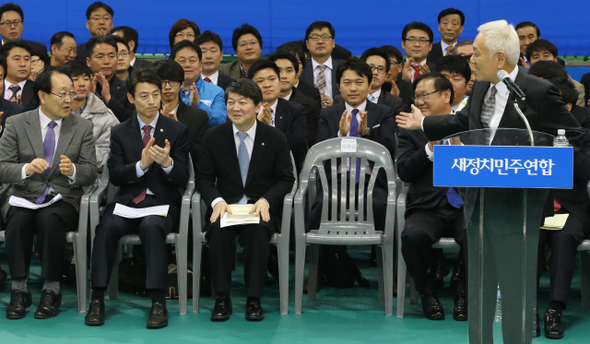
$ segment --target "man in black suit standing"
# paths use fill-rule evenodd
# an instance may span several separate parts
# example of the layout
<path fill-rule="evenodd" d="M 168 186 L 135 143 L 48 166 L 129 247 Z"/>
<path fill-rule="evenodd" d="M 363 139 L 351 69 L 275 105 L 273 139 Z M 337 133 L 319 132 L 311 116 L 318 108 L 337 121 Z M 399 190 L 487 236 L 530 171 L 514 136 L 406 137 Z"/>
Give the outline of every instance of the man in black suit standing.
<path fill-rule="evenodd" d="M 13 102 L 3 99 L 5 98 L 0 97 L 0 116 L 1 120 L 0 125 L 0 138 L 4 131 L 6 119 L 11 116 L 26 111 L 23 107 Z M 0 94 L 3 93 L 5 73 L 7 69 L 7 65 L 4 59 L 0 58 Z"/>
<path fill-rule="evenodd" d="M 223 44 L 221 38 L 214 32 L 208 30 L 205 31 L 195 38 L 195 42 L 200 48 L 202 52 L 202 72 L 203 80 L 218 86 L 225 90 L 234 80 L 234 79 L 228 76 L 222 75 L 219 72 L 219 67 L 223 58 Z"/>
<path fill-rule="evenodd" d="M 451 55 L 458 41 L 459 36 L 463 31 L 465 20 L 465 16 L 463 12 L 454 8 L 447 8 L 439 13 L 438 18 L 438 28 L 441 35 L 441 41 L 433 44 L 432 49 L 427 57 L 429 62 L 436 64 L 441 57 Z"/>
<path fill-rule="evenodd" d="M 13 41 L 20 41 L 38 49 L 39 51 L 47 52 L 47 47 L 43 44 L 37 42 L 21 39 L 23 31 L 24 18 L 24 14 L 21 7 L 19 5 L 12 3 L 6 3 L 0 7 L 0 35 L 2 39 L 0 46 L 8 42 Z"/>
<path fill-rule="evenodd" d="M 407 81 L 412 82 L 421 75 L 435 70 L 435 64 L 426 57 L 432 49 L 433 33 L 429 26 L 421 22 L 411 22 L 405 26 L 402 32 L 402 47 L 404 50 L 406 55 L 406 59 L 402 68 L 402 78 Z"/>
<path fill-rule="evenodd" d="M 125 42 L 129 45 L 129 55 L 130 61 L 129 74 L 133 71 L 138 71 L 146 69 L 151 68 L 153 63 L 144 59 L 138 59 L 136 55 L 138 47 L 138 42 L 139 36 L 137 30 L 134 29 L 128 26 L 119 26 L 112 29 L 110 33 L 111 35 L 115 35 L 123 38 Z"/>
<path fill-rule="evenodd" d="M 27 79 L 31 72 L 31 65 L 30 60 L 31 54 L 31 50 L 28 44 L 18 41 L 15 41 L 4 44 L 0 49 L 0 57 L 6 61 L 7 65 L 6 75 L 4 81 L 4 89 L 3 98 L 23 106 L 27 111 L 38 107 L 39 102 L 34 93 L 34 82 Z"/>
<path fill-rule="evenodd" d="M 98 1 L 89 5 L 86 12 L 86 26 L 92 37 L 99 35 L 108 35 L 113 27 L 113 21 L 114 11 L 110 6 L 100 1 Z M 87 50 L 87 43 L 83 43 L 77 46 L 77 59 L 85 63 L 89 56 Z"/>
<path fill-rule="evenodd" d="M 230 297 L 231 275 L 234 266 L 236 237 L 239 236 L 238 241 L 244 248 L 245 262 L 245 275 L 247 299 L 246 306 L 246 321 L 259 321 L 264 319 L 264 313 L 260 303 L 260 299 L 266 279 L 269 248 L 269 239 L 279 228 L 284 197 L 293 186 L 294 179 L 289 151 L 289 145 L 284 134 L 278 130 L 257 120 L 263 97 L 259 87 L 252 80 L 240 79 L 230 85 L 225 94 L 230 123 L 225 123 L 212 128 L 207 133 L 204 139 L 197 174 L 197 187 L 208 207 L 207 216 L 207 237 L 210 247 L 210 257 L 213 288 L 216 292 L 216 300 L 211 316 L 212 321 L 227 321 L 232 313 L 232 306 Z M 220 222 L 225 213 L 231 214 L 230 204 L 249 204 L 254 204 L 250 212 L 261 216 L 259 224 L 233 226 L 220 228 Z"/>
<path fill-rule="evenodd" d="M 119 239 L 124 235 L 138 232 L 144 248 L 147 268 L 145 288 L 151 292 L 152 308 L 147 323 L 147 328 L 162 328 L 168 325 L 168 317 L 165 295 L 168 283 L 167 279 L 168 253 L 165 242 L 167 234 L 175 230 L 179 223 L 181 197 L 189 178 L 189 143 L 188 130 L 185 125 L 165 116 L 160 115 L 162 80 L 151 70 L 144 70 L 131 74 L 127 83 L 129 87 L 129 99 L 135 106 L 137 115 L 111 129 L 111 155 L 107 164 L 110 174 L 110 183 L 120 188 L 113 202 L 109 204 L 97 227 L 92 254 L 92 290 L 91 303 L 84 322 L 89 326 L 102 326 L 105 320 L 104 294 L 109 282 L 117 250 Z M 151 215 L 139 218 L 130 219 L 113 213 L 116 205 L 139 208 L 163 205 L 170 206 L 166 216 Z"/>

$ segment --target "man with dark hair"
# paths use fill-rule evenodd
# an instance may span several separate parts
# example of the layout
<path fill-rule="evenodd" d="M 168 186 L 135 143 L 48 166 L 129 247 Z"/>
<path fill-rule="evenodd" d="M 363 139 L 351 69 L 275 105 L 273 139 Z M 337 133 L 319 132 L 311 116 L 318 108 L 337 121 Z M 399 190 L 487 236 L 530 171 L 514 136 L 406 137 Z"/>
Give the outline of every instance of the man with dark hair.
<path fill-rule="evenodd" d="M 471 72 L 471 78 L 468 82 L 466 88 L 466 95 L 471 95 L 471 90 L 476 79 L 475 69 L 475 65 L 471 59 L 471 57 L 473 54 L 473 40 L 467 39 L 457 43 L 453 52 L 453 55 L 456 55 L 465 57 L 470 66 Z"/>
<path fill-rule="evenodd" d="M 41 51 L 47 52 L 47 47 L 43 44 L 37 42 L 26 40 L 22 40 L 21 37 L 23 32 L 24 14 L 21 7 L 14 3 L 6 3 L 0 7 L 0 35 L 2 39 L 0 43 L 0 46 L 11 41 L 19 41 L 35 47 Z"/>
<path fill-rule="evenodd" d="M 54 67 L 59 67 L 63 66 L 67 62 L 76 59 L 77 54 L 76 50 L 77 44 L 74 35 L 70 33 L 65 31 L 61 31 L 54 34 L 51 38 L 50 42 L 51 48 L 51 52 L 50 65 Z"/>
<path fill-rule="evenodd" d="M 451 113 L 454 113 L 464 107 L 467 101 L 468 96 L 466 95 L 467 89 L 467 84 L 471 78 L 471 69 L 468 62 L 463 56 L 453 55 L 448 55 L 439 59 L 436 67 L 437 71 L 443 75 L 452 83 L 454 92 L 454 98 L 451 104 Z"/>
<path fill-rule="evenodd" d="M 420 22 L 411 22 L 404 27 L 402 34 L 402 48 L 404 49 L 406 56 L 402 70 L 402 76 L 404 80 L 412 82 L 421 75 L 435 70 L 435 64 L 427 59 L 428 54 L 432 49 L 433 33 L 429 26 Z"/>
<path fill-rule="evenodd" d="M 325 21 L 316 21 L 309 25 L 306 31 L 305 39 L 311 58 L 306 61 L 306 65 L 301 75 L 301 80 L 316 87 L 321 95 L 321 103 L 322 107 L 327 107 L 333 104 L 334 97 L 341 93 L 337 86 L 336 75 L 336 70 L 338 66 L 342 61 L 331 57 L 331 54 L 335 46 L 335 30 L 329 22 Z"/>
<path fill-rule="evenodd" d="M 117 64 L 115 70 L 115 75 L 123 81 L 126 81 L 128 77 L 133 69 L 130 65 L 130 50 L 131 50 L 127 41 L 121 37 L 116 35 L 111 35 L 117 44 Z"/>
<path fill-rule="evenodd" d="M 219 69 L 223 56 L 223 44 L 221 38 L 214 32 L 208 30 L 205 31 L 195 39 L 195 43 L 199 46 L 203 54 L 202 65 L 202 75 L 204 76 L 203 80 L 218 86 L 225 90 L 225 89 L 235 80 L 227 76 L 220 74 Z"/>
<path fill-rule="evenodd" d="M 39 106 L 39 102 L 35 95 L 33 81 L 28 80 L 31 72 L 31 49 L 29 45 L 20 41 L 13 41 L 5 44 L 0 48 L 0 57 L 6 61 L 7 67 L 4 83 L 4 89 L 3 98 L 14 102 L 23 106 L 26 110 L 31 110 Z"/>
<path fill-rule="evenodd" d="M 306 96 L 316 101 L 321 105 L 321 96 L 317 88 L 313 85 L 308 83 L 301 80 L 301 75 L 306 66 L 306 59 L 305 54 L 302 47 L 296 44 L 288 44 L 282 46 L 284 47 L 279 50 L 283 50 L 289 52 L 295 56 L 299 65 L 299 67 L 294 86 Z M 315 136 L 313 139 L 315 140 Z"/>
<path fill-rule="evenodd" d="M 11 116 L 25 111 L 25 108 L 13 102 L 6 100 L 2 97 L 0 97 L 0 116 L 1 120 L 0 125 L 0 138 L 4 131 L 6 119 Z M 0 57 L 0 94 L 3 93 L 4 87 L 4 80 L 6 75 L 7 65 L 6 60 Z"/>
<path fill-rule="evenodd" d="M 128 98 L 135 106 L 137 114 L 112 129 L 111 136 L 111 153 L 107 165 L 109 169 L 111 183 L 120 188 L 113 202 L 108 204 L 97 228 L 92 251 L 92 288 L 91 303 L 84 322 L 89 326 L 100 326 L 104 324 L 105 318 L 104 293 L 108 285 L 116 255 L 119 239 L 124 235 L 138 232 L 144 249 L 147 269 L 145 287 L 151 293 L 152 307 L 147 323 L 147 328 L 162 328 L 168 325 L 168 313 L 166 307 L 166 300 L 168 256 L 165 240 L 167 234 L 175 230 L 179 223 L 181 197 L 189 178 L 189 143 L 188 130 L 185 125 L 165 116 L 159 114 L 162 83 L 159 77 L 150 69 L 132 73 L 127 82 L 129 93 Z M 166 216 L 151 215 L 132 219 L 113 214 L 116 205 L 134 208 L 142 208 L 161 205 L 169 206 Z"/>
<path fill-rule="evenodd" d="M 438 18 L 438 29 L 441 34 L 441 41 L 433 44 L 432 49 L 428 55 L 428 60 L 432 63 L 436 64 L 441 57 L 445 56 L 452 55 L 457 44 L 459 36 L 463 31 L 465 20 L 465 16 L 462 11 L 454 8 L 447 8 L 439 13 Z"/>
<path fill-rule="evenodd" d="M 529 67 L 531 65 L 526 56 L 526 51 L 529 44 L 535 41 L 541 37 L 540 30 L 535 24 L 529 21 L 525 21 L 516 25 L 515 29 L 518 35 L 520 42 L 520 54 L 519 65 L 525 67 Z"/>
<path fill-rule="evenodd" d="M 386 79 L 382 87 L 383 90 L 401 98 L 406 109 L 409 109 L 411 104 L 413 104 L 413 90 L 412 85 L 410 82 L 403 79 L 401 74 L 403 65 L 403 54 L 396 48 L 390 45 L 386 45 L 379 48 L 387 54 L 390 64 L 390 68 L 387 74 Z"/>
<path fill-rule="evenodd" d="M 19 319 L 26 316 L 26 309 L 32 305 L 32 297 L 27 285 L 27 280 L 35 235 L 37 248 L 41 261 L 41 276 L 44 280 L 41 300 L 35 313 L 36 319 L 45 319 L 58 316 L 61 303 L 60 282 L 67 232 L 77 229 L 79 206 L 83 192 L 80 187 L 92 184 L 97 179 L 92 123 L 75 116 L 70 116 L 70 104 L 75 95 L 71 79 L 61 72 L 53 70 L 41 73 L 35 83 L 35 92 L 40 100 L 41 107 L 7 119 L 4 134 L 0 140 L 0 180 L 11 185 L 11 196 L 22 198 L 24 202 L 18 205 L 9 200 L 3 207 L 7 211 L 5 228 L 6 234 L 6 248 L 12 283 L 11 301 L 6 311 L 7 319 Z M 47 206 L 36 209 L 40 203 Z"/>
<path fill-rule="evenodd" d="M 261 35 L 256 28 L 248 24 L 243 24 L 233 31 L 232 40 L 232 46 L 237 57 L 238 57 L 238 61 L 236 61 L 220 65 L 219 70 L 220 74 L 234 79 L 247 78 L 248 70 L 256 61 L 260 59 L 262 44 L 263 44 Z"/>
<path fill-rule="evenodd" d="M 152 69 L 162 81 L 162 102 L 161 113 L 166 116 L 185 124 L 188 128 L 190 141 L 190 153 L 194 167 L 196 169 L 200 146 L 205 133 L 209 127 L 209 118 L 206 111 L 186 104 L 180 100 L 179 92 L 184 80 L 184 72 L 182 67 L 176 62 L 172 60 L 159 60 L 153 64 Z"/>
<path fill-rule="evenodd" d="M 287 139 L 281 131 L 256 120 L 262 106 L 263 95 L 258 86 L 253 81 L 240 79 L 232 83 L 228 88 L 225 95 L 230 123 L 225 123 L 211 129 L 205 135 L 197 172 L 197 188 L 208 206 L 207 215 L 207 238 L 210 248 L 210 259 L 213 288 L 216 292 L 216 302 L 211 314 L 211 321 L 227 321 L 232 313 L 232 305 L 230 297 L 231 275 L 235 261 L 235 249 L 236 239 L 244 247 L 246 292 L 247 297 L 245 318 L 249 321 L 260 321 L 264 319 L 264 313 L 260 301 L 267 274 L 267 266 L 269 250 L 269 238 L 279 229 L 284 197 L 293 186 L 294 178 Z M 232 214 L 230 204 L 253 204 L 250 212 L 261 216 L 259 224 L 232 226 L 221 228 L 220 223 L 222 217 L 227 213 Z"/>
<path fill-rule="evenodd" d="M 86 27 L 89 31 L 92 37 L 99 35 L 108 35 L 113 26 L 113 21 L 114 11 L 110 6 L 100 1 L 98 1 L 89 5 L 86 12 Z M 77 46 L 77 59 L 84 63 L 89 56 L 86 48 L 87 43 L 84 43 Z"/>
<path fill-rule="evenodd" d="M 402 252 L 410 275 L 415 280 L 415 286 L 421 297 L 424 316 L 430 320 L 444 320 L 445 314 L 427 270 L 435 264 L 438 256 L 431 246 L 443 236 L 453 237 L 463 250 L 465 243 L 465 222 L 463 210 L 463 202 L 455 189 L 433 187 L 433 146 L 439 144 L 450 144 L 452 142 L 430 141 L 423 132 L 399 129 L 399 140 L 397 162 L 397 170 L 401 179 L 410 185 L 406 202 L 406 213 L 401 215 L 406 219 L 402 234 Z M 416 107 L 420 109 L 425 116 L 437 116 L 450 113 L 454 95 L 454 86 L 445 75 L 438 73 L 429 73 L 421 76 L 414 81 Z M 467 315 L 465 274 L 461 274 L 454 298 L 455 304 L 453 319 L 460 321 L 467 321 Z M 443 63 L 453 56 L 447 56 L 438 61 Z"/>
<path fill-rule="evenodd" d="M 201 68 L 202 52 L 198 45 L 192 42 L 184 40 L 176 44 L 172 49 L 169 59 L 175 61 L 181 65 L 184 71 L 184 83 L 180 90 L 180 94 L 182 101 L 186 104 L 205 110 L 208 114 L 210 127 L 226 122 L 227 114 L 225 104 L 223 100 L 223 89 L 210 83 L 204 81 L 201 75 Z"/>
<path fill-rule="evenodd" d="M 138 32 L 134 29 L 128 26 L 119 26 L 114 28 L 110 32 L 111 35 L 115 35 L 123 38 L 129 47 L 130 68 L 129 73 L 130 73 L 134 70 L 138 71 L 141 70 L 151 68 L 152 62 L 142 59 L 138 59 L 136 56 L 139 40 Z"/>

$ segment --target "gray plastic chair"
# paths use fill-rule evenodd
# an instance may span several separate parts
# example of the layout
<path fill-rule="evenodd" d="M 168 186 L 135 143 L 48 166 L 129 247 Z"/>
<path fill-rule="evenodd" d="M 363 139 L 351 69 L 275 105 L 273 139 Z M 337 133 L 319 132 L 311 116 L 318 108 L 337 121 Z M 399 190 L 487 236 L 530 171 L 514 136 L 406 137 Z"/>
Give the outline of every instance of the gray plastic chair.
<path fill-rule="evenodd" d="M 188 233 L 190 210 L 190 201 L 195 189 L 195 177 L 192 161 L 189 156 L 189 180 L 185 192 L 182 197 L 181 205 L 179 229 L 178 233 L 169 233 L 166 238 L 166 244 L 173 244 L 175 247 L 177 266 L 179 305 L 179 314 L 185 316 L 187 307 L 187 270 L 188 258 L 187 253 Z M 90 203 L 90 214 L 92 239 L 94 239 L 95 231 L 100 219 L 102 209 L 100 207 L 101 200 L 106 196 L 108 204 L 113 200 L 118 188 L 109 183 L 109 173 L 106 165 L 103 170 L 101 181 L 97 191 L 92 195 Z M 119 263 L 122 258 L 124 246 L 141 245 L 141 241 L 138 234 L 130 234 L 122 237 L 119 241 L 117 256 L 112 271 L 109 287 L 109 293 L 110 299 L 118 299 L 118 275 Z"/>
<path fill-rule="evenodd" d="M 290 229 L 293 202 L 293 198 L 297 187 L 297 175 L 293 156 L 291 153 L 291 159 L 295 180 L 292 190 L 284 198 L 281 227 L 281 233 L 274 233 L 270 240 L 270 244 L 277 245 L 279 276 L 280 306 L 280 312 L 282 316 L 288 314 L 289 289 L 289 251 Z M 202 229 L 206 221 L 203 216 L 206 212 L 207 206 L 202 199 L 200 193 L 195 192 L 192 199 L 193 251 L 193 313 L 199 313 L 200 285 L 202 248 L 207 242 L 205 235 L 206 233 Z"/>
<path fill-rule="evenodd" d="M 378 263 L 380 270 L 380 295 L 385 301 L 385 312 L 387 316 L 393 315 L 393 268 L 396 189 L 396 176 L 392 159 L 388 150 L 380 144 L 370 140 L 360 138 L 356 138 L 356 152 L 341 152 L 341 138 L 333 138 L 314 145 L 307 154 L 300 176 L 300 183 L 294 200 L 296 253 L 295 258 L 295 313 L 301 314 L 302 305 L 306 246 L 310 245 L 308 288 L 308 300 L 315 299 L 319 245 L 377 245 L 382 258 Z M 373 189 L 380 169 L 384 170 L 387 176 L 388 190 L 384 231 L 377 231 L 374 227 L 372 200 Z M 314 187 L 310 182 L 315 172 L 321 182 L 324 201 L 321 216 L 320 229 L 310 229 L 308 221 L 304 221 L 304 216 L 309 210 L 313 201 L 308 194 L 314 192 Z M 336 182 L 328 183 L 327 174 L 328 172 L 332 181 L 336 181 L 338 174 L 347 175 L 346 158 L 350 158 L 350 171 L 356 170 L 356 159 L 361 158 L 358 196 L 353 191 L 347 192 L 346 183 L 341 183 L 340 191 Z M 365 198 L 366 165 L 368 161 L 374 162 L 369 180 Z M 331 163 L 330 171 L 326 171 L 324 165 L 327 161 Z M 354 185 L 356 176 L 351 172 L 350 183 Z M 336 214 L 329 218 L 328 211 L 330 203 L 331 213 Z M 367 205 L 366 220 L 364 207 L 365 201 Z M 338 159 L 342 159 L 342 164 L 338 167 Z M 331 188 L 331 202 L 328 203 Z M 342 201 L 338 202 L 339 193 Z"/>

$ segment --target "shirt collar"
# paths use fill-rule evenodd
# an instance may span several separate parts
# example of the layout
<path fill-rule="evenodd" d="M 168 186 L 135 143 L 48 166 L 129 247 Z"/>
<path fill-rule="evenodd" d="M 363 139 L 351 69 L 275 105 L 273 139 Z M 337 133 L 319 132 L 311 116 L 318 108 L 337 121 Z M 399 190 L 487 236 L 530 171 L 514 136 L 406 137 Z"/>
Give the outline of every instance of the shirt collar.
<path fill-rule="evenodd" d="M 153 127 L 151 128 L 156 128 L 159 117 L 159 111 L 158 113 L 154 119 L 149 125 Z M 136 115 L 138 120 L 140 129 L 144 127 L 144 126 L 148 124 L 145 124 L 139 117 L 139 115 Z"/>
<path fill-rule="evenodd" d="M 282 98 L 289 101 L 293 94 L 293 89 L 291 89 L 290 93 L 284 97 Z"/>
<path fill-rule="evenodd" d="M 56 122 L 58 126 L 62 126 L 61 125 L 63 119 L 61 118 L 57 120 L 53 120 L 49 118 L 46 114 L 44 114 L 40 106 L 39 108 L 39 115 L 41 126 L 42 128 L 46 128 L 49 124 L 52 121 Z"/>
<path fill-rule="evenodd" d="M 255 120 L 254 123 L 254 125 L 248 130 L 246 132 L 251 139 L 254 140 L 257 126 L 257 120 Z M 232 124 L 232 128 L 234 136 L 235 137 L 239 131 L 235 124 Z"/>
<path fill-rule="evenodd" d="M 323 65 L 327 67 L 328 69 L 332 70 L 333 68 L 332 58 L 331 56 L 322 64 L 321 64 L 315 61 L 313 58 L 311 59 L 312 63 L 313 70 L 315 70 L 318 66 Z"/>
<path fill-rule="evenodd" d="M 359 110 L 359 112 L 365 112 L 366 107 L 367 103 L 367 100 L 364 101 L 364 102 L 357 107 L 355 108 Z M 345 108 L 348 113 L 351 113 L 353 109 L 355 109 L 346 102 L 345 103 Z"/>
<path fill-rule="evenodd" d="M 218 84 L 219 73 L 217 70 L 216 72 L 210 75 L 211 76 L 206 76 L 202 74 L 201 77 L 201 78 L 208 77 L 211 81 L 212 83 L 216 85 Z"/>
<path fill-rule="evenodd" d="M 134 67 L 135 62 L 136 64 L 137 59 L 138 58 L 134 56 L 133 60 L 131 60 L 130 65 L 132 67 Z"/>
<path fill-rule="evenodd" d="M 375 92 L 371 94 L 369 94 L 373 96 L 375 100 L 378 100 L 381 94 L 382 90 L 381 88 Z"/>

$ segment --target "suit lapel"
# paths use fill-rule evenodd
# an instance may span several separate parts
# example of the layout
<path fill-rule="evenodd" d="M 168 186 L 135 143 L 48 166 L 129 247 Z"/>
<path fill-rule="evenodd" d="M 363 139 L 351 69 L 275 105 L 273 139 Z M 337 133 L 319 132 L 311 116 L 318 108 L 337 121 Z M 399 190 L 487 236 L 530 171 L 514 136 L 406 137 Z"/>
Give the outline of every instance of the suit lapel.
<path fill-rule="evenodd" d="M 41 127 L 39 116 L 39 110 L 32 112 L 27 120 L 27 127 L 25 128 L 25 132 L 28 138 L 35 156 L 40 158 L 44 158 L 44 151 L 42 137 Z"/>
<path fill-rule="evenodd" d="M 75 120 L 73 116 L 68 116 L 63 119 L 61 125 L 59 136 L 56 149 L 54 155 L 52 166 L 49 174 L 50 176 L 54 173 L 59 170 L 60 156 L 64 155 L 74 136 L 75 132 L 74 128 L 74 124 Z"/>
<path fill-rule="evenodd" d="M 376 119 L 376 108 L 375 104 L 367 100 L 366 106 L 367 118 L 367 127 L 371 129 L 375 125 Z"/>
<path fill-rule="evenodd" d="M 143 131 L 139 126 L 138 118 L 137 117 L 137 113 L 134 113 L 132 118 L 129 124 L 131 128 L 130 133 L 130 141 L 133 146 L 133 154 L 135 154 L 135 160 L 141 160 L 141 155 L 143 148 L 143 142 L 142 135 Z"/>
<path fill-rule="evenodd" d="M 33 85 L 34 83 L 28 80 L 27 80 L 23 88 L 22 96 L 21 97 L 22 105 L 26 110 L 31 105 L 33 97 L 34 90 L 33 89 Z"/>
<path fill-rule="evenodd" d="M 285 132 L 284 128 L 285 124 L 284 113 L 285 108 L 284 110 L 285 105 L 284 104 L 285 100 L 279 98 L 278 100 L 277 98 L 277 105 L 275 115 L 275 128 L 279 129 L 284 132 Z"/>
<path fill-rule="evenodd" d="M 266 141 L 266 137 L 264 134 L 265 129 L 268 129 L 262 123 L 258 122 L 257 125 L 255 138 L 251 157 L 248 172 L 246 181 L 246 185 L 253 179 L 256 173 L 258 168 L 262 165 L 263 158 L 265 154 L 268 144 Z M 238 169 L 239 172 L 239 166 Z"/>
<path fill-rule="evenodd" d="M 227 160 L 228 164 L 229 164 L 228 169 L 229 172 L 234 174 L 234 179 L 241 181 L 241 176 L 235 141 L 235 136 L 233 132 L 233 126 L 231 123 L 221 124 L 226 126 L 225 132 L 221 135 L 228 137 L 222 141 L 225 142 L 225 140 L 231 144 L 225 145 L 221 145 L 217 148 L 220 150 L 220 156 Z"/>

